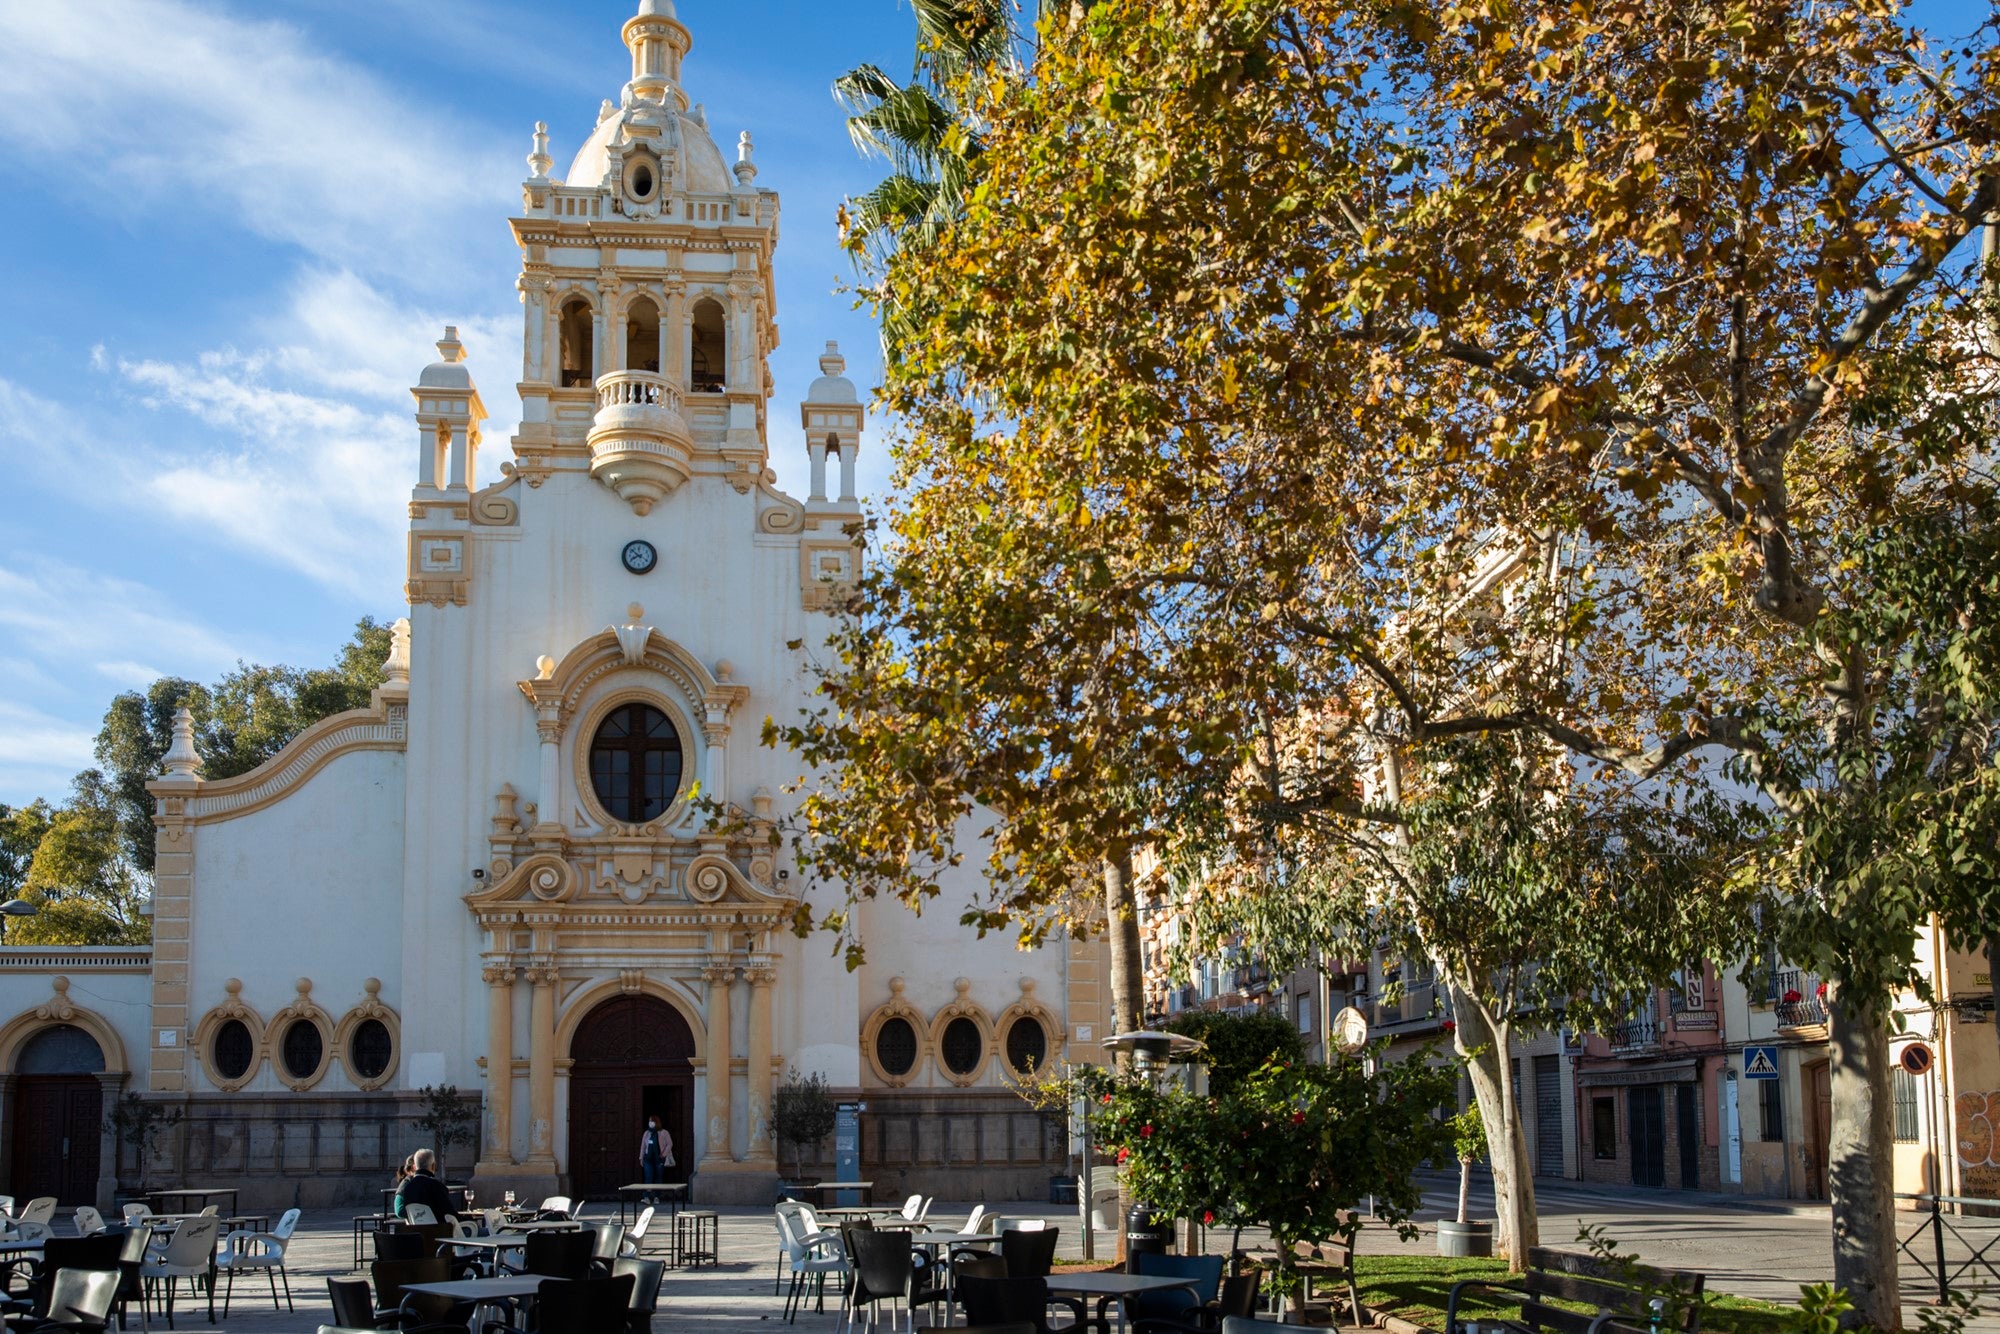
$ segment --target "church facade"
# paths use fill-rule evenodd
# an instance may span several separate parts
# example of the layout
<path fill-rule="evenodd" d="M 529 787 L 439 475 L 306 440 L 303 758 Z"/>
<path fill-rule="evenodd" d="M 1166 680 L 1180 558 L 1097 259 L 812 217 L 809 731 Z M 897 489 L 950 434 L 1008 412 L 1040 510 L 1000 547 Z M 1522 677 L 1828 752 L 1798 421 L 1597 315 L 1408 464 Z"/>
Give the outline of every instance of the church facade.
<path fill-rule="evenodd" d="M 770 1126 L 774 1090 L 795 1069 L 864 1104 L 861 1168 L 886 1188 L 987 1199 L 1039 1197 L 1067 1161 L 1064 1136 L 1011 1091 L 1012 1072 L 1029 1063 L 1101 1059 L 1109 1003 L 1097 944 L 1029 951 L 890 904 L 858 908 L 868 964 L 850 973 L 825 941 L 790 932 L 806 888 L 777 837 L 797 761 L 760 743 L 765 718 L 790 716 L 810 698 L 805 652 L 824 638 L 832 593 L 859 572 L 855 470 L 867 415 L 833 344 L 799 410 L 810 461 L 810 495 L 782 494 L 769 465 L 779 195 L 761 186 L 748 133 L 727 162 L 680 81 L 692 39 L 668 0 L 646 0 L 622 31 L 633 73 L 560 178 L 539 125 L 515 232 L 522 256 L 521 426 L 503 453 L 484 437 L 485 407 L 452 329 L 415 386 L 406 619 L 371 708 L 321 721 L 254 773 L 207 781 L 185 718 L 158 781 L 154 944 L 147 950 L 0 950 L 0 1176 L 8 1193 L 107 1203 L 119 1185 L 239 1184 L 245 1205 L 368 1199 L 421 1137 L 419 1089 L 450 1084 L 478 1100 L 476 1144 L 447 1155 L 447 1171 L 483 1189 L 600 1197 L 637 1177 L 639 1130 L 658 1114 L 675 1139 L 675 1169 L 704 1202 L 768 1200 L 795 1155 Z M 129 1091 L 172 1114 L 142 1160 L 104 1116 Z M 945 897 L 978 895 L 970 874 Z"/>

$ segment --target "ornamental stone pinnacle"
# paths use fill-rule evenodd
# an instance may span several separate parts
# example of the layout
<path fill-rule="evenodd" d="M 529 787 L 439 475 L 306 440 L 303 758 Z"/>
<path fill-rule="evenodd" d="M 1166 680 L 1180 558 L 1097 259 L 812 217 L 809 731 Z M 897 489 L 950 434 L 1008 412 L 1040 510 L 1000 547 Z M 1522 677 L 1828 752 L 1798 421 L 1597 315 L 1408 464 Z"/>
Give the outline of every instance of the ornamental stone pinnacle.
<path fill-rule="evenodd" d="M 183 707 L 176 712 L 173 728 L 173 741 L 163 760 L 162 782 L 191 783 L 198 782 L 203 761 L 195 746 L 193 718 L 190 709 Z"/>

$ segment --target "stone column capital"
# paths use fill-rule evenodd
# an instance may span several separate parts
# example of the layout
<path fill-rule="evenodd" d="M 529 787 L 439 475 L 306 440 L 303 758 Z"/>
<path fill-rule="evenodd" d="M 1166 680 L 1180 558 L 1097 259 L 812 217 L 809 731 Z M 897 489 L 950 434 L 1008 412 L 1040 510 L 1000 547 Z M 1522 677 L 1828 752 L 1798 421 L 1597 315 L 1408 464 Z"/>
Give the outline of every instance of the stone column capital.
<path fill-rule="evenodd" d="M 516 968 L 512 963 L 490 963 L 482 967 L 481 974 L 483 981 L 490 986 L 499 986 L 509 984 L 513 981 Z"/>

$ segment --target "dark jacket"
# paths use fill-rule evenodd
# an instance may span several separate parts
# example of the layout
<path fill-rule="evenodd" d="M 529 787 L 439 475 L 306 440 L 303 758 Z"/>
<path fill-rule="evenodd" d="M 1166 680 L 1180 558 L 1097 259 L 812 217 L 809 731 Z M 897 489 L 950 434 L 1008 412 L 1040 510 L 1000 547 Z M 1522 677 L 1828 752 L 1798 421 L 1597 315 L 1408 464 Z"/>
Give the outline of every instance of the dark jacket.
<path fill-rule="evenodd" d="M 460 1206 L 445 1186 L 433 1173 L 420 1170 L 404 1180 L 395 1197 L 395 1214 L 403 1216 L 409 1204 L 422 1204 L 430 1207 L 440 1223 L 449 1215 L 456 1215 Z"/>

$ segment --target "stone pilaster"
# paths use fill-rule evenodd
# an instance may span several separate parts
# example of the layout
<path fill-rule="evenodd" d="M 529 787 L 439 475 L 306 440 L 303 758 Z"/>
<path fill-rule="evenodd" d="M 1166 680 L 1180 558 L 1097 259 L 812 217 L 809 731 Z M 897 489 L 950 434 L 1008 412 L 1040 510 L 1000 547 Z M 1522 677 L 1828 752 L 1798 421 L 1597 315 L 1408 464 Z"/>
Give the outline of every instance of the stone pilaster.
<path fill-rule="evenodd" d="M 553 1133 L 555 1114 L 555 992 L 560 979 L 559 971 L 550 961 L 525 969 L 524 980 L 533 986 L 530 1029 L 530 1104 L 529 1155 L 523 1166 L 535 1171 L 555 1172 Z"/>
<path fill-rule="evenodd" d="M 482 977 L 489 988 L 487 1061 L 486 1134 L 478 1170 L 481 1175 L 511 1169 L 515 1161 L 512 1149 L 514 966 L 511 962 L 498 962 L 482 968 Z"/>
<path fill-rule="evenodd" d="M 771 987 L 777 976 L 776 970 L 768 967 L 756 967 L 744 971 L 750 987 L 747 1088 L 748 1140 L 746 1160 L 755 1164 L 776 1167 L 769 1122 L 772 1085 L 772 1036 Z"/>
<path fill-rule="evenodd" d="M 705 1148 L 699 1163 L 703 1169 L 726 1168 L 734 1158 L 731 1147 L 731 1090 L 733 1059 L 733 1045 L 731 1035 L 731 995 L 737 971 L 733 965 L 709 967 L 701 974 L 708 985 L 706 1052 L 707 1075 L 706 1126 Z"/>

